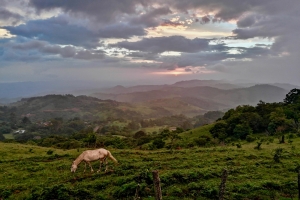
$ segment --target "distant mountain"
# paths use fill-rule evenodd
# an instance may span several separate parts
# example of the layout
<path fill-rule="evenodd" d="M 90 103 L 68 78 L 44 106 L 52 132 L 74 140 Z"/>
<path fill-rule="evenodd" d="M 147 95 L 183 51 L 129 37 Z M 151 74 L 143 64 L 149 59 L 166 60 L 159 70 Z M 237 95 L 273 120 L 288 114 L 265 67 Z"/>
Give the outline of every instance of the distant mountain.
<path fill-rule="evenodd" d="M 289 91 L 295 88 L 300 89 L 300 86 L 290 84 L 282 83 L 273 83 L 272 85 L 282 88 Z"/>
<path fill-rule="evenodd" d="M 228 106 L 211 101 L 208 101 L 201 99 L 190 97 L 175 97 L 171 98 L 164 98 L 147 101 L 145 102 L 137 103 L 134 105 L 143 105 L 144 107 L 148 107 L 152 109 L 159 108 L 163 108 L 168 111 L 174 115 L 183 114 L 189 117 L 192 117 L 200 114 L 204 114 L 209 111 L 212 110 L 221 110 L 228 109 Z"/>
<path fill-rule="evenodd" d="M 284 100 L 286 94 L 290 91 L 274 86 L 265 84 L 263 85 L 257 85 L 250 87 L 246 88 L 228 89 L 220 89 L 208 86 L 187 87 L 189 84 L 186 82 L 183 84 L 180 83 L 176 85 L 182 85 L 186 87 L 173 87 L 175 86 L 163 87 L 158 90 L 154 90 L 143 92 L 134 92 L 130 93 L 114 94 L 97 93 L 90 95 L 102 99 L 110 99 L 115 100 L 120 102 L 139 103 L 143 102 L 151 104 L 151 101 L 162 99 L 182 98 L 181 101 L 188 103 L 187 99 L 195 98 L 199 102 L 197 106 L 202 109 L 205 110 L 216 109 L 214 108 L 224 109 L 246 104 L 251 105 L 255 105 L 261 100 L 267 102 L 279 102 Z M 208 109 L 206 104 L 203 102 L 210 102 L 212 106 Z M 192 85 L 196 82 L 194 82 L 190 85 Z"/>
<path fill-rule="evenodd" d="M 16 114 L 17 118 L 25 117 L 29 117 L 31 121 L 38 121 L 56 118 L 60 118 L 69 119 L 78 117 L 84 120 L 94 120 L 105 119 L 109 117 L 116 119 L 137 120 L 153 118 L 157 118 L 174 115 L 185 114 L 192 116 L 203 114 L 208 111 L 200 108 L 194 105 L 186 103 L 180 99 L 170 99 L 156 100 L 156 102 L 142 103 L 133 105 L 128 103 L 124 103 L 111 100 L 102 100 L 92 97 L 85 96 L 61 95 L 47 95 L 45 96 L 24 98 L 17 102 L 7 105 L 10 107 L 14 107 L 13 112 Z M 10 112 L 8 113 L 1 113 L 8 116 L 9 116 Z"/>
<path fill-rule="evenodd" d="M 114 87 L 101 90 L 99 93 L 114 94 L 122 94 L 138 92 L 145 92 L 149 91 L 166 89 L 172 87 L 182 87 L 187 88 L 191 87 L 204 86 L 208 86 L 217 88 L 222 89 L 229 89 L 240 88 L 240 86 L 229 83 L 225 81 L 211 80 L 186 80 L 188 81 L 183 81 L 177 82 L 173 84 L 167 85 L 140 85 L 128 87 L 123 87 L 125 86 L 118 85 Z"/>
<path fill-rule="evenodd" d="M 11 107 L 15 107 L 15 114 L 19 117 L 25 116 L 29 117 L 33 121 L 45 119 L 50 119 L 60 117 L 67 119 L 78 117 L 83 119 L 92 120 L 99 119 L 99 117 L 105 117 L 109 116 L 114 117 L 121 117 L 130 119 L 135 118 L 139 118 L 143 115 L 137 112 L 129 110 L 125 111 L 120 107 L 127 107 L 127 103 L 120 103 L 115 101 L 109 100 L 101 100 L 96 98 L 84 96 L 80 96 L 76 97 L 72 95 L 45 95 L 47 96 L 24 98 L 20 101 L 8 105 Z"/>
<path fill-rule="evenodd" d="M 49 81 L 27 82 L 0 83 L 0 103 L 5 104 L 16 101 L 21 98 L 39 96 L 51 94 L 72 94 L 76 96 L 81 95 L 88 95 L 96 93 L 115 94 L 124 94 L 138 92 L 144 92 L 156 90 L 161 90 L 165 88 L 174 87 L 188 88 L 195 87 L 203 87 L 205 86 L 212 87 L 224 90 L 228 90 L 242 88 L 247 88 L 255 85 L 255 83 L 237 81 L 215 80 L 192 80 L 180 81 L 173 84 L 165 85 L 167 84 L 157 85 L 138 85 L 127 87 L 120 85 L 113 87 L 111 87 L 117 83 L 112 80 L 111 82 L 91 81 Z M 294 88 L 300 88 L 300 86 L 293 85 L 284 83 L 272 83 L 271 85 L 279 87 L 289 91 Z"/>
<path fill-rule="evenodd" d="M 4 83 L 0 83 L 0 99 L 3 98 L 9 99 L 27 97 L 40 96 L 50 94 L 73 94 L 75 90 L 77 94 L 81 94 L 85 91 L 90 90 L 98 91 L 103 88 L 110 85 L 99 82 L 95 82 L 73 81 L 39 81 L 37 82 L 22 82 Z"/>
<path fill-rule="evenodd" d="M 136 86 L 126 87 L 119 85 L 116 86 L 112 88 L 109 88 L 101 90 L 100 93 L 115 94 L 122 94 L 138 92 L 144 92 L 148 91 L 157 90 L 167 87 L 169 87 L 169 85 L 140 85 Z"/>
<path fill-rule="evenodd" d="M 269 84 L 262 84 L 244 88 L 235 88 L 236 86 L 220 81 L 203 81 L 194 80 L 180 82 L 170 85 L 144 85 L 128 87 L 118 86 L 109 89 L 101 90 L 101 93 L 94 93 L 90 96 L 58 95 L 49 95 L 24 98 L 16 102 L 7 105 L 16 107 L 15 113 L 18 117 L 27 116 L 32 120 L 50 119 L 57 117 L 70 118 L 79 117 L 83 119 L 92 120 L 109 117 L 128 119 L 143 119 L 156 118 L 173 115 L 183 114 L 190 117 L 203 114 L 209 111 L 213 111 L 217 110 L 224 111 L 231 108 L 234 108 L 239 105 L 255 105 L 261 100 L 265 102 L 282 102 L 289 90 Z M 217 88 L 223 84 L 223 89 Z M 287 87 L 291 87 L 291 85 L 283 85 Z M 215 86 L 204 86 L 210 84 Z"/>

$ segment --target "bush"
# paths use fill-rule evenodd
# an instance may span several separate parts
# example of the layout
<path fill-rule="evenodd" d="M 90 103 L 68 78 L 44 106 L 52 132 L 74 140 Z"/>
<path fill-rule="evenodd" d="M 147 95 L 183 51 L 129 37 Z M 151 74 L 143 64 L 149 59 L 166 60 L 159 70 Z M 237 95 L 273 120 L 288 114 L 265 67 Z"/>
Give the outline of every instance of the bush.
<path fill-rule="evenodd" d="M 45 153 L 47 153 L 47 155 L 52 155 L 54 151 L 53 150 L 49 150 Z"/>
<path fill-rule="evenodd" d="M 205 145 L 207 142 L 208 141 L 204 138 L 198 138 L 194 139 L 194 141 L 197 145 L 198 146 L 205 146 Z"/>
<path fill-rule="evenodd" d="M 256 140 L 256 137 L 253 135 L 251 134 L 246 136 L 246 141 L 248 142 L 252 142 Z"/>
<path fill-rule="evenodd" d="M 153 144 L 154 148 L 155 148 L 159 149 L 164 147 L 165 146 L 165 142 L 161 139 L 158 138 L 154 140 L 152 144 Z"/>
<path fill-rule="evenodd" d="M 279 159 L 281 159 L 283 155 L 282 156 L 283 152 L 283 148 L 276 148 L 274 153 L 273 160 L 278 163 L 282 161 Z"/>
<path fill-rule="evenodd" d="M 242 145 L 239 143 L 236 144 L 237 148 L 242 148 Z"/>

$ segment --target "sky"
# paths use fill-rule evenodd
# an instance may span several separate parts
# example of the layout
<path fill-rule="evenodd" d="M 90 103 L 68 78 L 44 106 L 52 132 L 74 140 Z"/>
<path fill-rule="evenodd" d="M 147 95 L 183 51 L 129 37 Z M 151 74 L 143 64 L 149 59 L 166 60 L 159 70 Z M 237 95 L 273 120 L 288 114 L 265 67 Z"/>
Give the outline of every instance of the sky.
<path fill-rule="evenodd" d="M 288 83 L 300 86 L 300 0 L 157 0 L 0 0 L 0 83 L 7 83 L 33 81 L 48 81 L 52 82 L 67 81 L 86 81 L 137 84 L 148 84 L 167 83 L 183 80 L 199 79 L 206 80 L 212 79 L 233 81 L 237 80 L 264 83 Z"/>

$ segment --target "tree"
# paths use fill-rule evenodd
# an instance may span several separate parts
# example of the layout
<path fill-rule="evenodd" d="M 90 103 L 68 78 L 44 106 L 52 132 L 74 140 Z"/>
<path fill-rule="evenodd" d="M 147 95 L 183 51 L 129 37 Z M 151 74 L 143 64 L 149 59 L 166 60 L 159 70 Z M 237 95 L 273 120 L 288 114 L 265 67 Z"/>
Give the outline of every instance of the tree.
<path fill-rule="evenodd" d="M 183 129 L 179 128 L 175 128 L 177 129 L 173 131 L 171 131 L 168 129 L 164 129 L 161 134 L 162 134 L 165 139 L 169 139 L 170 141 L 170 151 L 173 152 L 174 146 L 174 144 L 177 139 L 181 139 L 181 136 L 180 138 L 179 133 L 183 132 Z"/>
<path fill-rule="evenodd" d="M 236 125 L 236 126 L 233 131 L 234 137 L 236 137 L 238 139 L 246 139 L 247 136 L 253 133 L 252 129 L 250 128 L 248 124 L 240 124 Z"/>
<path fill-rule="evenodd" d="M 1 125 L 0 130 L 0 134 L 6 134 L 10 133 L 12 129 L 8 126 L 4 125 Z"/>
<path fill-rule="evenodd" d="M 295 88 L 291 90 L 286 96 L 284 100 L 284 103 L 287 104 L 300 103 L 300 89 L 297 89 Z"/>
<path fill-rule="evenodd" d="M 128 123 L 127 128 L 130 130 L 134 130 L 132 131 L 137 130 L 141 127 L 140 126 L 139 123 L 135 122 L 136 121 L 132 121 Z"/>
<path fill-rule="evenodd" d="M 89 133 L 85 139 L 84 138 L 84 142 L 86 142 L 88 147 L 92 146 L 93 144 L 95 147 L 97 139 L 97 138 L 95 134 L 93 133 Z"/>
<path fill-rule="evenodd" d="M 139 131 L 135 133 L 133 137 L 133 138 L 137 139 L 147 135 L 144 131 Z"/>
<path fill-rule="evenodd" d="M 157 138 L 152 142 L 154 143 L 152 143 L 155 148 L 159 149 L 164 147 L 165 143 L 161 138 Z"/>
<path fill-rule="evenodd" d="M 13 112 L 11 112 L 9 116 L 9 120 L 11 127 L 12 128 L 16 128 L 17 118 L 16 119 L 16 114 Z"/>
<path fill-rule="evenodd" d="M 210 111 L 206 113 L 205 112 L 204 117 L 209 119 L 215 121 L 218 119 L 223 117 L 224 115 L 224 113 L 220 111 Z"/>
<path fill-rule="evenodd" d="M 225 121 L 221 120 L 223 121 L 219 121 L 209 130 L 210 132 L 214 138 L 218 138 L 222 140 L 224 140 L 227 136 L 226 130 L 228 126 L 228 125 Z"/>
<path fill-rule="evenodd" d="M 27 116 L 23 117 L 21 121 L 23 126 L 25 127 L 26 126 L 31 124 L 31 120 L 27 117 L 25 117 Z"/>
<path fill-rule="evenodd" d="M 0 141 L 1 141 L 5 140 L 5 136 L 4 138 L 3 134 L 0 133 Z"/>

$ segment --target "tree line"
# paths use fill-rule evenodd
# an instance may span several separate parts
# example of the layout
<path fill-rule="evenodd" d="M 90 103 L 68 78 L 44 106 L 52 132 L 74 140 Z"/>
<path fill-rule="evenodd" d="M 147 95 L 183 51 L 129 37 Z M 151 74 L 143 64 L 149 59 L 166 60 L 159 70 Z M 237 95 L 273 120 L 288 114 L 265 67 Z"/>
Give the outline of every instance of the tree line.
<path fill-rule="evenodd" d="M 284 142 L 284 137 L 286 133 L 299 133 L 300 107 L 300 89 L 292 89 L 285 97 L 282 102 L 272 103 L 268 103 L 261 101 L 255 106 L 245 105 L 239 106 L 234 109 L 231 109 L 226 112 L 223 117 L 218 120 L 210 130 L 210 132 L 214 137 L 219 139 L 223 141 L 231 139 L 242 139 L 252 140 L 255 134 L 260 134 L 262 133 L 273 136 L 276 135 L 281 138 L 281 142 Z"/>

